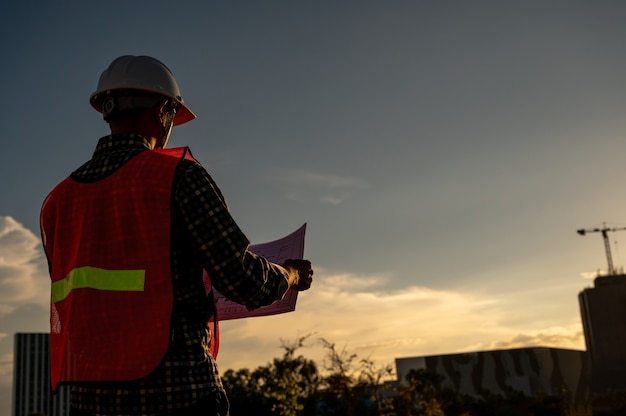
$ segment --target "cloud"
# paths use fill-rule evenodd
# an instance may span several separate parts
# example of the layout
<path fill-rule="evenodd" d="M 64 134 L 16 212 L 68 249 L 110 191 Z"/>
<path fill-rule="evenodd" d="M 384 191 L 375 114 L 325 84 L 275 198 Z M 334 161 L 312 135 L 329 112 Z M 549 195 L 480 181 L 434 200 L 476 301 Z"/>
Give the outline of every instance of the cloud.
<path fill-rule="evenodd" d="M 310 290 L 300 294 L 295 312 L 275 316 L 222 322 L 222 345 L 218 362 L 222 368 L 255 368 L 282 354 L 280 340 L 293 340 L 311 333 L 307 346 L 299 353 L 321 364 L 326 351 L 316 339 L 323 338 L 356 354 L 361 358 L 371 358 L 381 365 L 392 364 L 396 358 L 532 346 L 546 346 L 577 349 L 584 349 L 584 343 L 577 315 L 559 327 L 540 327 L 543 323 L 529 311 L 525 320 L 510 319 L 520 311 L 510 311 L 508 301 L 487 294 L 435 289 L 417 286 L 390 291 L 385 289 L 386 275 L 360 275 L 344 272 L 334 272 L 317 268 L 315 282 Z M 533 322 L 539 322 L 538 327 L 533 327 Z"/>
<path fill-rule="evenodd" d="M 5 409 L 0 409 L 0 411 L 3 410 L 7 411 L 11 408 L 9 404 L 13 401 L 12 392 L 13 366 L 13 353 L 0 353 L 0 403 L 4 403 Z"/>
<path fill-rule="evenodd" d="M 13 364 L 13 354 L 9 353 L 2 353 L 0 356 L 0 386 L 11 386 L 10 381 L 12 380 Z M 9 383 L 6 382 L 9 381 Z"/>
<path fill-rule="evenodd" d="M 283 188 L 287 198 L 298 201 L 306 202 L 312 199 L 325 204 L 338 205 L 350 198 L 358 192 L 368 188 L 368 184 L 363 180 L 356 178 L 305 171 L 291 170 L 279 170 L 270 174 L 269 181 L 272 186 L 277 184 Z"/>
<path fill-rule="evenodd" d="M 0 402 L 9 403 L 13 373 L 13 335 L 18 332 L 44 332 L 48 330 L 49 302 L 49 280 L 46 263 L 39 237 L 9 216 L 0 216 L 0 329 L 0 386 Z"/>
<path fill-rule="evenodd" d="M 580 275 L 582 278 L 591 280 L 596 278 L 600 276 L 604 276 L 609 275 L 609 274 L 608 270 L 603 269 L 599 269 L 593 272 L 581 272 Z M 622 273 L 621 269 L 619 272 Z"/>
<path fill-rule="evenodd" d="M 39 237 L 9 216 L 0 217 L 0 317 L 11 312 L 18 306 L 26 303 L 47 304 L 49 300 L 49 279 L 46 265 Z"/>
<path fill-rule="evenodd" d="M 47 332 L 49 329 L 49 304 L 44 305 L 33 303 L 27 303 L 18 306 L 10 313 L 4 316 L 0 317 L 0 326 L 2 329 L 2 333 L 0 333 L 0 346 L 7 342 L 13 343 L 12 334 L 20 332 Z"/>
<path fill-rule="evenodd" d="M 509 340 L 495 342 L 490 345 L 490 349 L 503 349 L 518 348 L 530 346 L 552 347 L 563 348 L 580 349 L 584 342 L 584 336 L 582 331 L 578 327 L 571 326 L 569 327 L 558 327 L 548 328 L 538 332 L 523 334 L 518 334 Z"/>

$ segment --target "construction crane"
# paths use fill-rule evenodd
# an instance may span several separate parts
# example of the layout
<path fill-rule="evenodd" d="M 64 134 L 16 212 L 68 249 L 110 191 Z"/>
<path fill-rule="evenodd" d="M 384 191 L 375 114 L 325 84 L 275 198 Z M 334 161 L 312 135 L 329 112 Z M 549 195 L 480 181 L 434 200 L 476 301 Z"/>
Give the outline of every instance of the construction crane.
<path fill-rule="evenodd" d="M 608 275 L 616 275 L 615 270 L 613 264 L 611 253 L 610 244 L 608 237 L 608 232 L 612 232 L 617 231 L 626 230 L 626 227 L 616 227 L 610 228 L 605 226 L 607 225 L 603 223 L 603 228 L 581 229 L 577 230 L 577 233 L 583 236 L 587 233 L 594 232 L 601 232 L 604 242 L 606 253 L 608 265 Z"/>

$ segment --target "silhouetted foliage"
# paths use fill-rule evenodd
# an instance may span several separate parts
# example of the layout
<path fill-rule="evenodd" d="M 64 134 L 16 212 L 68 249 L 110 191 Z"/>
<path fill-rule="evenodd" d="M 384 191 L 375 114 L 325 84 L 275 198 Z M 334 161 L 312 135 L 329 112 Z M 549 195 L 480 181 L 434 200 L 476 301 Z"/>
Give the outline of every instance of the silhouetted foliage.
<path fill-rule="evenodd" d="M 323 345 L 327 350 L 326 358 L 324 364 L 325 369 L 331 373 L 324 378 L 326 394 L 328 394 L 327 401 L 331 401 L 335 402 L 335 408 L 341 409 L 341 414 L 348 416 L 353 416 L 353 393 L 351 388 L 354 382 L 354 375 L 355 369 L 353 364 L 358 355 L 346 352 L 345 346 L 340 352 L 336 349 L 335 345 L 322 338 L 321 341 Z M 331 415 L 337 413 L 327 413 Z"/>
<path fill-rule="evenodd" d="M 291 345 L 283 342 L 282 346 L 284 353 L 282 358 L 275 358 L 273 362 L 252 372 L 246 369 L 237 371 L 229 370 L 224 373 L 223 382 L 228 393 L 231 404 L 231 416 L 257 415 L 261 416 L 270 415 L 290 416 L 307 415 L 314 415 L 315 401 L 317 390 L 320 383 L 320 379 L 315 362 L 306 359 L 302 356 L 295 357 L 295 351 L 301 347 L 308 336 L 304 336 Z"/>
<path fill-rule="evenodd" d="M 626 415 L 626 393 L 622 391 L 615 391 L 602 394 L 595 394 L 593 398 L 594 412 L 594 416 L 615 416 L 617 415 L 622 416 Z"/>
<path fill-rule="evenodd" d="M 361 359 L 361 369 L 359 377 L 359 385 L 364 387 L 365 391 L 369 392 L 375 408 L 375 415 L 380 416 L 388 416 L 395 415 L 394 399 L 396 390 L 396 383 L 384 382 L 391 379 L 394 374 L 393 369 L 391 365 L 386 365 L 382 367 L 378 367 L 371 359 Z"/>
<path fill-rule="evenodd" d="M 377 367 L 373 361 L 368 359 L 359 360 L 356 354 L 348 352 L 345 347 L 339 351 L 334 344 L 322 339 L 322 343 L 327 351 L 324 362 L 325 376 L 321 376 L 315 363 L 295 353 L 304 345 L 308 335 L 290 343 L 282 341 L 283 356 L 251 372 L 247 369 L 226 371 L 222 378 L 231 403 L 231 416 L 268 416 L 272 415 L 287 416 L 491 416 L 563 416 L 568 414 L 567 390 L 562 390 L 559 394 L 528 398 L 523 393 L 511 389 L 503 394 L 495 394 L 489 391 L 481 391 L 477 397 L 463 395 L 444 385 L 445 378 L 441 374 L 423 369 L 410 370 L 400 385 L 392 380 L 393 372 L 391 365 Z"/>
<path fill-rule="evenodd" d="M 260 380 L 263 376 L 264 370 L 260 368 L 251 373 L 248 369 L 243 369 L 236 371 L 230 369 L 226 371 L 222 377 L 223 383 L 227 391 L 231 405 L 231 416 L 253 414 L 261 416 L 268 416 L 272 415 L 268 400 L 264 395 Z"/>

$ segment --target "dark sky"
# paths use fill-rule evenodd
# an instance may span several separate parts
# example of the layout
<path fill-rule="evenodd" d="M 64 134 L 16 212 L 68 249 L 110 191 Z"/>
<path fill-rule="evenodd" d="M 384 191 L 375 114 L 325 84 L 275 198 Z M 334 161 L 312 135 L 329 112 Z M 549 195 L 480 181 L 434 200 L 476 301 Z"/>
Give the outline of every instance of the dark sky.
<path fill-rule="evenodd" d="M 13 3 L 0 4 L 0 43 L 4 58 L 0 67 L 0 117 L 4 144 L 0 161 L 0 286 L 6 295 L 0 295 L 0 388 L 10 386 L 13 332 L 46 330 L 47 277 L 37 236 L 40 203 L 51 188 L 90 157 L 98 137 L 107 134 L 107 126 L 87 104 L 99 76 L 112 59 L 124 54 L 149 54 L 165 62 L 174 72 L 184 97 L 199 119 L 174 130 L 170 146 L 188 145 L 220 185 L 236 220 L 255 244 L 279 238 L 308 222 L 306 254 L 318 268 L 316 286 L 302 298 L 295 314 L 226 324 L 222 368 L 262 365 L 280 352 L 278 338 L 295 338 L 298 331 L 313 331 L 341 345 L 350 340 L 357 351 L 373 351 L 381 359 L 514 345 L 518 340 L 584 349 L 576 296 L 588 284 L 580 275 L 605 267 L 605 255 L 599 235 L 576 236 L 577 228 L 626 224 L 623 193 L 626 119 L 626 4 L 620 1 L 360 1 L 322 0 L 313 2 L 259 1 L 164 2 L 148 1 Z M 618 232 L 611 234 L 615 263 L 621 266 Z M 261 355 L 244 354 L 239 347 L 244 339 Z"/>

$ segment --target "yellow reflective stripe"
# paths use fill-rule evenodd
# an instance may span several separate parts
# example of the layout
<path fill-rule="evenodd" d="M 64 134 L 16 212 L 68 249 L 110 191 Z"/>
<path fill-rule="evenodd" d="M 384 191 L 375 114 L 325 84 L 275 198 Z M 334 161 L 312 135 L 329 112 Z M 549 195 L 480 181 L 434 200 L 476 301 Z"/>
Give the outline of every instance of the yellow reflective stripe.
<path fill-rule="evenodd" d="M 87 288 L 110 291 L 144 291 L 145 270 L 110 270 L 92 267 L 87 266 L 73 269 L 66 278 L 52 283 L 51 294 L 51 300 L 53 304 L 66 298 L 72 290 L 76 289 Z"/>

